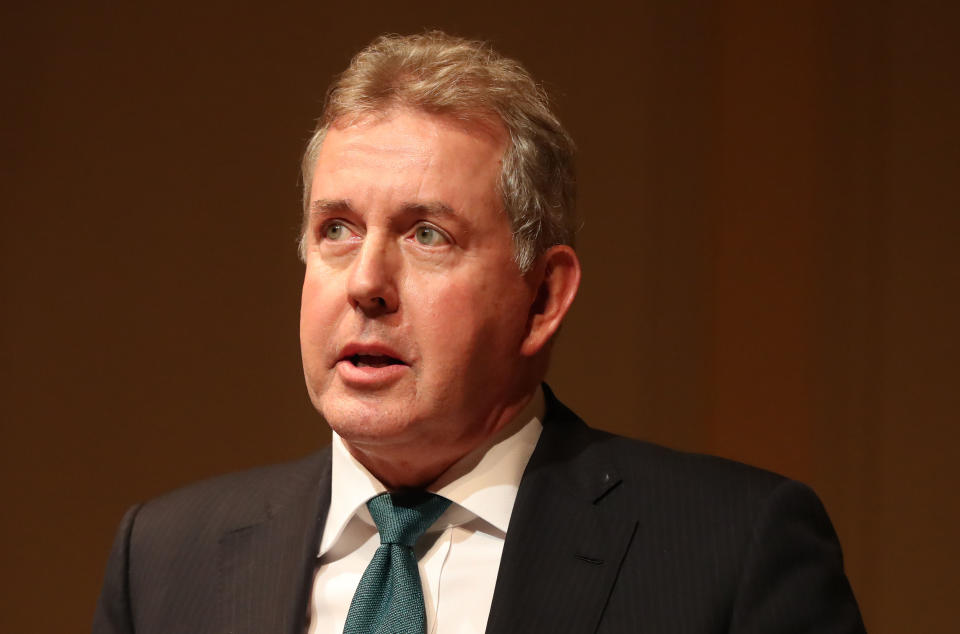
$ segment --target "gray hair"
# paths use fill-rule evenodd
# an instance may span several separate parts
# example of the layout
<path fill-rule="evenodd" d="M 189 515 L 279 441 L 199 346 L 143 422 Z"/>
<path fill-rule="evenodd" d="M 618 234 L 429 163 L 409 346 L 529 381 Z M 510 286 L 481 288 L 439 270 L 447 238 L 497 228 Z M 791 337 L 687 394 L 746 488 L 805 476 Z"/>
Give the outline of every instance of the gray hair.
<path fill-rule="evenodd" d="M 300 240 L 300 257 L 305 259 L 312 173 L 329 126 L 341 119 L 354 120 L 401 105 L 465 120 L 484 120 L 496 115 L 503 123 L 511 139 L 504 155 L 498 185 L 512 228 L 516 264 L 525 273 L 549 247 L 560 244 L 573 245 L 576 228 L 574 159 L 576 151 L 572 140 L 552 111 L 545 91 L 518 62 L 501 56 L 486 43 L 458 38 L 438 31 L 408 36 L 382 35 L 356 55 L 328 91 L 322 115 L 307 146 L 302 163 L 304 217 Z"/>

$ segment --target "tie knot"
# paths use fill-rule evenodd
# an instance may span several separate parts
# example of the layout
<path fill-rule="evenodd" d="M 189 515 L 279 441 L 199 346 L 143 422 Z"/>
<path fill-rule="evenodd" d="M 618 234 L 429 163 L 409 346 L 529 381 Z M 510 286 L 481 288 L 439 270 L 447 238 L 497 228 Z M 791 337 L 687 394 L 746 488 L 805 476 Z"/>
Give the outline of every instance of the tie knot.
<path fill-rule="evenodd" d="M 450 504 L 450 500 L 434 494 L 421 491 L 399 493 L 383 493 L 368 501 L 367 506 L 380 534 L 381 544 L 397 544 L 412 547 L 420 537 L 442 514 Z"/>

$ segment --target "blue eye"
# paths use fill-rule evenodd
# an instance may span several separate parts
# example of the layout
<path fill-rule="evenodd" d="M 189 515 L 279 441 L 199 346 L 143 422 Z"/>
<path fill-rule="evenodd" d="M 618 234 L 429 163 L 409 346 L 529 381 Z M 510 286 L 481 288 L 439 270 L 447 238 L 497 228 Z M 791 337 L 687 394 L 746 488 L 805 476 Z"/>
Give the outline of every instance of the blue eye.
<path fill-rule="evenodd" d="M 337 222 L 333 222 L 324 227 L 323 232 L 323 239 L 334 241 L 342 240 L 348 236 L 348 229 L 343 223 Z"/>
<path fill-rule="evenodd" d="M 415 238 L 418 243 L 427 246 L 436 246 L 448 242 L 447 238 L 438 230 L 428 225 L 421 225 L 416 228 L 415 233 Z"/>

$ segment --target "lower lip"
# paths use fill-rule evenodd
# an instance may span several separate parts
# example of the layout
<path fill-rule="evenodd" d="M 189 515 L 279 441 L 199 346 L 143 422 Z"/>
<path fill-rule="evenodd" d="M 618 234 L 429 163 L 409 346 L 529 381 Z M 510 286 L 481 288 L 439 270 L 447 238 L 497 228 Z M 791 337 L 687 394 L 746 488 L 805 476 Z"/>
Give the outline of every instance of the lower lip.
<path fill-rule="evenodd" d="M 381 366 L 357 366 L 346 360 L 336 363 L 338 373 L 342 381 L 347 385 L 353 387 L 369 389 L 384 387 L 398 381 L 410 367 L 400 364 Z"/>

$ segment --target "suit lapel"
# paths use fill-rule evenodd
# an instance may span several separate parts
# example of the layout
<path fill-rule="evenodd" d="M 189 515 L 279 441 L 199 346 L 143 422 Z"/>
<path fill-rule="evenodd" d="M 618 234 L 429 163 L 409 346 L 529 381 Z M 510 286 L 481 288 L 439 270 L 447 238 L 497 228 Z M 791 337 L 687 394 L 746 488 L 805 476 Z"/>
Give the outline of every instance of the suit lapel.
<path fill-rule="evenodd" d="M 637 526 L 636 518 L 622 516 L 604 501 L 621 483 L 616 467 L 595 447 L 596 439 L 579 419 L 556 400 L 545 386 L 548 408 L 543 433 L 524 474 L 507 534 L 487 629 L 488 634 L 535 631 L 563 631 L 592 632 L 596 629 Z"/>
<path fill-rule="evenodd" d="M 276 499 L 266 501 L 259 516 L 224 533 L 219 541 L 220 591 L 220 613 L 224 631 L 233 634 L 258 634 L 265 632 L 284 634 L 300 634 L 304 631 L 308 601 L 320 535 L 330 501 L 330 468 L 329 451 L 325 451 L 318 468 L 308 469 L 285 483 Z"/>

